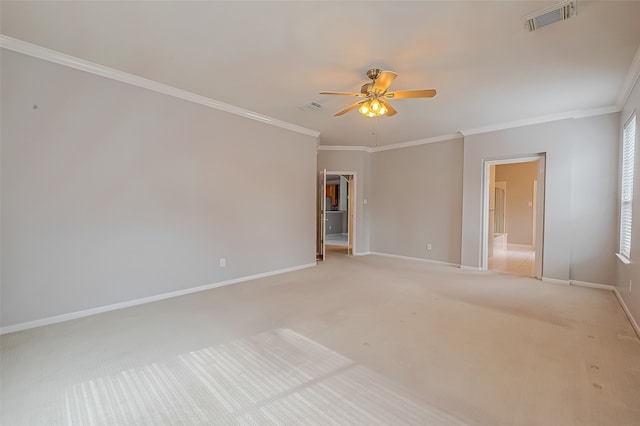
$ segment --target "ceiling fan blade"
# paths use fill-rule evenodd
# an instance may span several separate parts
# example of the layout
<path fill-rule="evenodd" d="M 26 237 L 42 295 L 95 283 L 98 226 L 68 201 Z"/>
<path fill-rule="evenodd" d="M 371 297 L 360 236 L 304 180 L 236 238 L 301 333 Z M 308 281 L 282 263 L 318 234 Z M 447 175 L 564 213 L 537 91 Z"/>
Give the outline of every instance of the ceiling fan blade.
<path fill-rule="evenodd" d="M 363 103 L 367 101 L 366 100 L 362 100 L 362 101 L 357 102 L 340 111 L 333 115 L 336 116 L 340 116 L 351 110 L 356 108 Z"/>
<path fill-rule="evenodd" d="M 331 91 L 330 91 L 323 91 L 318 94 L 331 95 L 351 96 L 356 97 L 364 97 L 368 95 L 361 93 L 337 92 Z"/>
<path fill-rule="evenodd" d="M 427 90 L 408 90 L 391 92 L 384 94 L 385 98 L 390 99 L 418 98 L 428 98 L 433 97 L 437 94 L 435 89 L 429 89 Z"/>
<path fill-rule="evenodd" d="M 377 93 L 381 94 L 384 93 L 397 76 L 397 74 L 391 71 L 382 71 L 377 77 L 373 86 L 373 90 Z"/>
<path fill-rule="evenodd" d="M 386 101 L 382 99 L 379 99 L 380 103 L 388 110 L 385 116 L 392 116 L 397 114 L 397 111 Z"/>

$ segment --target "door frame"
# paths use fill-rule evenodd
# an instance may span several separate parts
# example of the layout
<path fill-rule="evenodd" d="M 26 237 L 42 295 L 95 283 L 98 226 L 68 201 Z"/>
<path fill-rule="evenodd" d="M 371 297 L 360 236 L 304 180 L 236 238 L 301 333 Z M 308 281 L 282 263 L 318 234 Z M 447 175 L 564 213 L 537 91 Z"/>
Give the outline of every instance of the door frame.
<path fill-rule="evenodd" d="M 324 181 L 323 188 L 320 189 L 324 195 L 326 192 L 326 176 L 333 175 L 348 176 L 352 176 L 352 180 L 347 178 L 349 182 L 349 190 L 350 188 L 348 204 L 349 206 L 348 225 L 348 251 L 352 254 L 356 252 L 357 236 L 356 228 L 357 229 L 357 172 L 353 171 L 336 171 L 323 169 L 324 175 Z M 320 244 L 322 252 L 322 260 L 326 259 L 326 253 L 324 249 L 326 238 L 326 227 L 324 223 L 327 220 L 324 206 L 326 195 L 320 200 L 321 205 L 319 210 L 322 212 L 320 216 L 322 221 L 319 225 L 320 233 L 319 237 L 321 240 Z"/>
<path fill-rule="evenodd" d="M 489 217 L 490 167 L 499 165 L 530 162 L 537 162 L 537 191 L 535 205 L 536 234 L 534 243 L 535 251 L 535 278 L 542 280 L 544 247 L 544 201 L 545 187 L 546 157 L 545 153 L 531 155 L 516 157 L 506 157 L 487 160 L 483 160 L 482 193 L 482 200 L 481 217 L 482 229 L 480 253 L 481 253 L 481 265 L 480 269 L 484 271 L 488 270 L 489 238 Z"/>

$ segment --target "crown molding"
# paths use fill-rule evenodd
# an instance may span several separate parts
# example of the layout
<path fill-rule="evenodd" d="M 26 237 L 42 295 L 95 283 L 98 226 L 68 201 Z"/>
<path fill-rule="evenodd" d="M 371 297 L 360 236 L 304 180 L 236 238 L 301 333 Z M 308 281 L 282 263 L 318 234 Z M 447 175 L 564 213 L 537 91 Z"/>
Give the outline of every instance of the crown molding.
<path fill-rule="evenodd" d="M 0 34 L 0 47 L 40 59 L 124 83 L 142 88 L 216 109 L 274 126 L 317 138 L 320 132 L 306 128 L 257 113 L 203 96 L 148 79 L 88 61 L 50 49 Z"/>
<path fill-rule="evenodd" d="M 373 148 L 364 146 L 343 146 L 323 145 L 319 145 L 317 148 L 318 151 L 355 151 L 374 152 Z"/>
<path fill-rule="evenodd" d="M 604 107 L 587 110 L 579 110 L 574 112 L 572 118 L 577 119 L 585 118 L 589 117 L 610 114 L 619 112 L 623 109 L 615 105 L 612 105 Z"/>
<path fill-rule="evenodd" d="M 492 125 L 459 131 L 463 136 L 467 136 L 503 130 L 556 121 L 568 119 L 577 119 L 613 113 L 620 112 L 622 109 L 615 105 L 586 110 L 579 110 L 556 114 L 531 118 L 523 120 Z"/>
<path fill-rule="evenodd" d="M 317 138 L 320 136 L 320 132 L 250 111 L 203 96 L 148 79 L 88 61 L 50 49 L 0 34 L 0 47 L 51 62 L 170 96 L 244 117 L 253 120 Z M 615 105 L 589 110 L 580 110 L 476 128 L 461 130 L 457 133 L 378 147 L 354 146 L 341 146 L 319 145 L 318 151 L 353 151 L 376 152 L 403 148 L 436 142 L 455 139 L 466 136 L 567 119 L 574 119 L 619 112 L 627 101 L 640 76 L 640 46 L 635 56 Z"/>
<path fill-rule="evenodd" d="M 616 105 L 620 110 L 624 107 L 640 76 L 640 46 L 639 46 L 631 65 L 627 73 L 626 79 L 618 96 L 617 100 Z"/>
<path fill-rule="evenodd" d="M 488 126 L 464 130 L 451 134 L 444 135 L 418 140 L 377 147 L 353 146 L 339 146 L 319 145 L 317 150 L 355 151 L 378 152 L 415 146 L 431 143 L 456 139 L 463 138 L 467 136 L 521 127 L 568 119 L 578 119 L 620 112 L 621 108 L 616 105 L 612 105 L 604 107 L 586 110 L 579 110 L 556 114 L 526 119 L 512 122 L 496 124 Z"/>
<path fill-rule="evenodd" d="M 450 134 L 434 137 L 411 141 L 400 143 L 384 146 L 376 147 L 371 150 L 374 152 L 378 152 L 396 149 L 399 149 L 416 146 L 432 143 L 451 140 L 455 139 L 459 139 L 464 136 L 460 133 L 453 133 L 455 134 Z"/>
<path fill-rule="evenodd" d="M 371 153 L 404 148 L 438 142 L 462 138 L 464 136 L 458 132 L 454 134 L 444 135 L 440 136 L 405 142 L 389 145 L 376 147 L 356 146 L 341 146 L 321 145 L 317 146 L 319 151 L 363 151 Z"/>

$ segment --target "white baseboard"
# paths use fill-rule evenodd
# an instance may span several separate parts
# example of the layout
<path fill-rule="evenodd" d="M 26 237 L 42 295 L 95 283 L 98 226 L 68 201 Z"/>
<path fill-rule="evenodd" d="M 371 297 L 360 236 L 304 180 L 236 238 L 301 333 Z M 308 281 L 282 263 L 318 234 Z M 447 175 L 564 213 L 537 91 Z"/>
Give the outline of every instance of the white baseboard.
<path fill-rule="evenodd" d="M 74 312 L 41 319 L 7 326 L 0 328 L 0 335 L 11 333 L 24 330 L 71 320 L 129 307 L 158 301 L 230 285 L 303 269 L 316 266 L 317 262 L 297 266 L 264 273 L 247 276 L 196 287 L 128 301 L 118 303 Z"/>
<path fill-rule="evenodd" d="M 633 328 L 638 338 L 640 339 L 640 327 L 631 313 L 626 304 L 624 300 L 616 287 L 614 286 L 613 291 L 617 298 Z"/>
<path fill-rule="evenodd" d="M 369 251 L 365 252 L 353 252 L 352 255 L 357 256 L 364 256 L 369 255 L 372 253 Z"/>
<path fill-rule="evenodd" d="M 375 255 L 387 257 L 394 258 L 409 260 L 419 261 L 455 267 L 459 267 L 460 265 L 452 263 L 447 262 L 428 259 L 412 257 L 392 254 L 385 253 L 379 252 L 372 252 L 374 251 L 368 253 L 371 255 Z"/>
<path fill-rule="evenodd" d="M 556 279 L 552 278 L 542 277 L 541 281 L 553 284 L 568 285 L 566 286 L 570 285 L 570 281 L 568 280 L 564 280 Z"/>
<path fill-rule="evenodd" d="M 593 283 L 575 280 L 571 280 L 569 281 L 570 285 L 593 288 L 615 291 L 615 286 L 603 284 Z"/>
<path fill-rule="evenodd" d="M 463 270 L 478 271 L 482 271 L 484 270 L 480 267 L 476 267 L 463 265 L 460 265 L 459 268 Z"/>
<path fill-rule="evenodd" d="M 612 285 L 609 285 L 572 280 L 570 282 L 571 285 L 593 288 L 608 290 L 614 292 L 615 295 L 622 308 L 631 324 L 638 338 L 640 338 L 640 328 L 638 324 L 628 308 L 624 300 L 616 287 Z"/>

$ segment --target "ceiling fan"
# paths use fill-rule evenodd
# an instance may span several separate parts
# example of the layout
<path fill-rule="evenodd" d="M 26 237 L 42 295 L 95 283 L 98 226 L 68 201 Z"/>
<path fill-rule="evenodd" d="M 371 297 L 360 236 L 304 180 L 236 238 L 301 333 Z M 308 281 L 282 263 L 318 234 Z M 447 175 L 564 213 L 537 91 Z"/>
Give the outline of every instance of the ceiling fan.
<path fill-rule="evenodd" d="M 376 117 L 385 115 L 390 116 L 397 114 L 397 111 L 391 106 L 387 100 L 393 99 L 416 98 L 429 98 L 436 95 L 436 90 L 432 89 L 418 90 L 406 90 L 391 92 L 386 91 L 397 76 L 397 74 L 391 71 L 382 71 L 379 69 L 371 69 L 367 71 L 367 75 L 372 81 L 362 85 L 360 93 L 339 92 L 327 91 L 320 92 L 320 94 L 348 96 L 358 97 L 363 99 L 336 113 L 335 116 L 340 116 L 351 110 L 359 107 L 359 112 L 368 117 Z"/>

